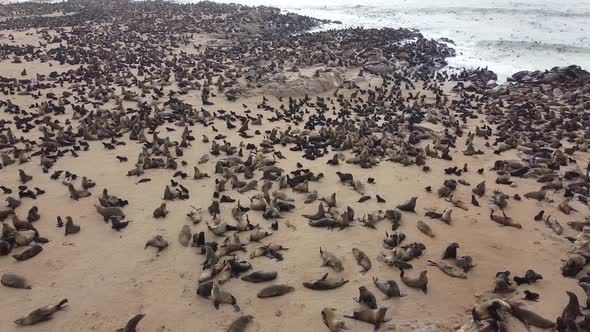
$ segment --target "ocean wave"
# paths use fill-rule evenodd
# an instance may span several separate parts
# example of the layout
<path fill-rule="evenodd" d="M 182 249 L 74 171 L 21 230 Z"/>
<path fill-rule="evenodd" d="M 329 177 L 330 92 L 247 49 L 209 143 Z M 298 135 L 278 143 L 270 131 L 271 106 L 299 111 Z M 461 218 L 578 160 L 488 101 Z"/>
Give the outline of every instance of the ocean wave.
<path fill-rule="evenodd" d="M 590 54 L 590 47 L 577 46 L 569 44 L 530 41 L 514 40 L 480 40 L 475 45 L 479 47 L 485 47 L 502 48 L 510 50 L 546 51 L 561 53 L 567 52 L 578 53 L 586 53 Z"/>

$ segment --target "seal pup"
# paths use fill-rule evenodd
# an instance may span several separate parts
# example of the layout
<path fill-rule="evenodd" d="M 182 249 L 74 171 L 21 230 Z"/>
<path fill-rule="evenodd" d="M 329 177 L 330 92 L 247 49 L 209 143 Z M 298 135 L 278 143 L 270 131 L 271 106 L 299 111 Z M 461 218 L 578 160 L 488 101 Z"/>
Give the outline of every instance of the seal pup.
<path fill-rule="evenodd" d="M 336 271 L 341 271 L 344 269 L 342 263 L 342 261 L 333 254 L 329 252 L 324 250 L 320 247 L 320 254 L 323 262 L 322 266 L 328 266 L 332 268 Z"/>
<path fill-rule="evenodd" d="M 278 274 L 276 271 L 255 271 L 245 276 L 241 277 L 241 280 L 249 282 L 257 283 L 270 281 L 275 280 Z"/>
<path fill-rule="evenodd" d="M 449 244 L 445 250 L 443 254 L 442 260 L 443 259 L 447 259 L 451 258 L 452 259 L 456 259 L 457 257 L 457 249 L 460 247 L 458 243 L 454 242 L 450 244 Z"/>
<path fill-rule="evenodd" d="M 220 289 L 218 282 L 214 282 L 213 284 L 211 293 L 212 297 L 212 301 L 214 305 L 215 309 L 219 309 L 219 304 L 228 304 L 233 306 L 235 311 L 239 312 L 240 310 L 235 297 L 228 292 Z"/>
<path fill-rule="evenodd" d="M 30 289 L 32 288 L 30 284 L 26 278 L 18 274 L 9 272 L 5 272 L 2 276 L 0 281 L 4 286 L 13 288 L 26 289 Z"/>
<path fill-rule="evenodd" d="M 342 278 L 338 279 L 327 279 L 329 273 L 325 273 L 323 277 L 315 281 L 303 282 L 303 286 L 309 289 L 316 290 L 329 290 L 341 287 L 349 281 Z"/>
<path fill-rule="evenodd" d="M 462 257 L 458 257 L 455 262 L 458 267 L 462 268 L 465 273 L 466 273 L 474 267 L 477 265 L 473 264 L 473 258 L 470 256 L 460 256 Z"/>
<path fill-rule="evenodd" d="M 181 230 L 178 236 L 178 239 L 182 246 L 187 247 L 192 237 L 190 228 L 188 225 L 184 225 Z"/>
<path fill-rule="evenodd" d="M 358 298 L 354 298 L 352 299 L 358 303 L 362 303 L 364 304 L 371 309 L 377 309 L 377 304 L 376 299 L 373 293 L 368 290 L 365 286 L 361 286 L 360 288 L 359 286 L 359 296 Z"/>
<path fill-rule="evenodd" d="M 524 291 L 525 295 L 524 299 L 530 301 L 538 301 L 539 297 L 540 297 L 538 293 L 535 293 L 528 290 L 526 290 Z"/>
<path fill-rule="evenodd" d="M 390 319 L 386 319 L 385 316 L 387 312 L 388 308 L 383 307 L 378 309 L 367 309 L 362 311 L 358 311 L 353 312 L 353 315 L 344 315 L 345 318 L 349 318 L 369 323 L 374 325 L 374 331 L 376 331 L 380 328 L 381 324 L 390 321 Z"/>
<path fill-rule="evenodd" d="M 421 272 L 418 278 L 413 278 L 405 276 L 405 271 L 401 269 L 400 273 L 400 277 L 403 283 L 407 285 L 408 287 L 420 289 L 426 294 L 427 292 L 428 279 L 427 276 L 427 271 L 425 270 Z"/>
<path fill-rule="evenodd" d="M 259 291 L 257 295 L 258 298 L 261 298 L 276 297 L 284 295 L 294 291 L 295 289 L 294 287 L 282 284 L 278 284 L 280 285 L 271 285 L 264 288 Z"/>
<path fill-rule="evenodd" d="M 65 236 L 67 236 L 72 234 L 76 234 L 80 232 L 81 227 L 79 225 L 75 225 L 72 220 L 71 216 L 66 216 L 65 231 Z"/>
<path fill-rule="evenodd" d="M 347 330 L 350 329 L 346 326 L 344 321 L 337 318 L 337 317 L 335 309 L 331 308 L 324 308 L 321 312 L 322 321 L 328 328 L 331 332 L 339 332 L 342 330 Z"/>
<path fill-rule="evenodd" d="M 125 326 L 125 327 L 117 329 L 116 332 L 136 332 L 137 325 L 138 325 L 141 320 L 145 317 L 145 314 L 137 314 L 129 320 Z"/>
<path fill-rule="evenodd" d="M 56 305 L 39 308 L 33 311 L 26 316 L 20 318 L 14 321 L 17 325 L 27 326 L 34 325 L 41 322 L 46 321 L 51 319 L 53 314 L 58 311 L 62 310 L 68 306 L 64 305 L 69 301 L 65 298 Z"/>
<path fill-rule="evenodd" d="M 410 200 L 397 206 L 398 209 L 402 211 L 409 212 L 415 212 L 415 210 L 417 199 L 419 197 L 412 197 Z"/>
<path fill-rule="evenodd" d="M 254 317 L 251 315 L 243 315 L 245 316 L 241 316 L 232 322 L 229 327 L 228 326 L 227 332 L 245 332 L 247 325 L 252 321 Z"/>
<path fill-rule="evenodd" d="M 354 257 L 358 265 L 359 265 L 364 269 L 360 272 L 363 273 L 363 274 L 367 272 L 371 269 L 372 264 L 369 258 L 364 252 L 357 248 L 353 248 L 352 251 Z"/>
<path fill-rule="evenodd" d="M 382 293 L 386 295 L 386 298 L 383 300 L 387 300 L 394 297 L 403 297 L 407 295 L 405 294 L 401 294 L 399 287 L 396 281 L 392 280 L 388 280 L 384 282 L 379 281 L 379 279 L 373 276 L 373 280 L 375 285 Z"/>

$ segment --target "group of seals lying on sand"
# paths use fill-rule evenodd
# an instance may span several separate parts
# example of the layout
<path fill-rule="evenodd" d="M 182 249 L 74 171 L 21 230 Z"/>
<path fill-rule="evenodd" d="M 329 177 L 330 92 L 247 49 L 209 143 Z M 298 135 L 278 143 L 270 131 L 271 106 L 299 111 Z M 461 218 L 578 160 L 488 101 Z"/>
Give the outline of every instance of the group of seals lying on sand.
<path fill-rule="evenodd" d="M 489 82 L 496 74 L 484 68 L 454 72 L 442 68 L 455 51 L 445 43 L 423 37 L 418 31 L 403 29 L 344 29 L 302 33 L 325 22 L 268 8 L 209 3 L 177 4 L 173 2 L 72 0 L 53 4 L 13 4 L 0 6 L 0 29 L 35 35 L 36 45 L 18 44 L 13 35 L 0 48 L 4 65 L 40 64 L 52 70 L 43 75 L 29 66 L 16 77 L 0 77 L 0 168 L 2 194 L 0 252 L 12 270 L 45 258 L 57 243 L 80 243 L 89 239 L 92 219 L 105 224 L 111 237 L 125 239 L 127 248 L 137 248 L 148 262 L 179 257 L 181 249 L 198 258 L 179 282 L 195 288 L 194 308 L 212 307 L 227 331 L 246 331 L 253 325 L 266 331 L 291 317 L 257 319 L 257 308 L 309 297 L 327 305 L 331 293 L 350 294 L 337 308 L 309 304 L 302 312 L 332 331 L 371 324 L 375 330 L 395 319 L 386 317 L 390 306 L 409 305 L 417 297 L 432 300 L 432 291 L 459 286 L 478 276 L 471 271 L 487 264 L 481 249 L 449 236 L 476 225 L 481 233 L 492 228 L 504 236 L 541 234 L 562 246 L 573 242 L 560 271 L 567 277 L 582 275 L 590 257 L 590 223 L 582 220 L 590 194 L 588 147 L 590 140 L 590 73 L 574 66 L 514 74 L 509 85 Z M 567 290 L 570 302 L 556 321 L 543 318 L 519 300 L 524 299 L 547 305 L 534 282 L 556 285 L 529 267 L 523 278 L 504 271 L 485 276 L 490 284 L 476 285 L 494 298 L 477 300 L 470 315 L 476 328 L 504 329 L 506 312 L 528 325 L 565 331 L 587 328 L 590 317 L 579 309 L 575 292 L 588 292 L 590 280 L 580 276 L 580 289 Z M 88 165 L 86 174 L 74 174 L 76 160 L 94 152 L 123 168 L 118 179 L 103 177 Z M 53 318 L 56 330 L 71 312 L 61 313 L 68 299 L 16 319 L 17 325 L 33 325 Z M 146 325 L 164 324 L 166 316 L 139 313 L 119 309 L 117 321 L 130 320 L 117 331 L 133 332 L 141 321 Z M 41 277 L 11 272 L 2 275 L 2 284 L 21 292 L 38 292 Z M 290 264 L 298 256 L 306 256 L 309 266 L 323 271 L 300 278 L 307 267 Z M 63 202 L 64 216 L 48 215 L 47 199 Z M 140 241 L 127 235 L 141 228 L 154 229 Z M 145 200 L 133 194 L 157 187 Z M 415 176 L 399 185 L 397 173 Z M 128 200 L 113 194 L 117 188 L 126 190 Z M 386 297 L 379 301 L 371 289 L 378 289 Z M 383 244 L 383 251 L 374 251 L 373 243 Z M 441 258 L 435 249 L 447 245 Z M 260 261 L 273 265 L 258 270 Z M 333 238 L 347 237 L 335 246 Z M 214 40 L 203 45 L 198 38 Z M 18 300 L 19 311 L 28 309 Z M 67 294 L 77 306 L 75 294 Z"/>

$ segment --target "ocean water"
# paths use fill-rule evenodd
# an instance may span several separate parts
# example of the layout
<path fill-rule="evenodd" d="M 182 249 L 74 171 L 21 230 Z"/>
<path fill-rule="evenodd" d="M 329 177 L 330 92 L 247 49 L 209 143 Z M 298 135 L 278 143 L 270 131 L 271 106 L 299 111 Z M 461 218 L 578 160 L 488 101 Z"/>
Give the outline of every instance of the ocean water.
<path fill-rule="evenodd" d="M 284 11 L 325 19 L 342 21 L 341 25 L 328 24 L 321 29 L 362 26 L 367 28 L 398 27 L 414 28 L 420 30 L 426 37 L 433 38 L 447 37 L 454 41 L 457 56 L 448 60 L 450 66 L 459 67 L 487 67 L 498 73 L 499 81 L 503 81 L 514 72 L 524 70 L 548 69 L 552 67 L 576 64 L 590 71 L 590 0 L 523 0 L 519 1 L 501 0 L 421 0 L 241 0 L 213 0 L 222 3 L 238 3 L 248 5 L 264 5 L 278 7 Z M 182 0 L 179 2 L 193 2 L 190 0 Z"/>

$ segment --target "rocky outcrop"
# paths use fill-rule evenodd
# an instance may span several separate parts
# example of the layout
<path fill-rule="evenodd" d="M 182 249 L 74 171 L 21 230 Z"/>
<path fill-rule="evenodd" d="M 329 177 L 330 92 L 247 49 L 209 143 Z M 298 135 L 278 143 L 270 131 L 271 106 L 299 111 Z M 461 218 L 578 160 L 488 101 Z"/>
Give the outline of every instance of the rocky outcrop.
<path fill-rule="evenodd" d="M 318 94 L 342 86 L 344 79 L 344 74 L 341 70 L 332 68 L 320 72 L 312 77 L 303 76 L 290 80 L 286 80 L 284 76 L 276 78 L 275 82 L 265 85 L 262 89 L 264 93 L 273 95 L 277 97 L 302 96 L 306 94 Z"/>
<path fill-rule="evenodd" d="M 577 80 L 579 79 L 590 80 L 590 73 L 580 67 L 575 65 L 564 67 L 555 67 L 548 71 L 547 70 L 543 71 L 538 70 L 536 71 L 520 71 L 512 75 L 513 76 L 507 80 L 512 82 L 527 83 L 555 83 L 567 81 Z"/>

